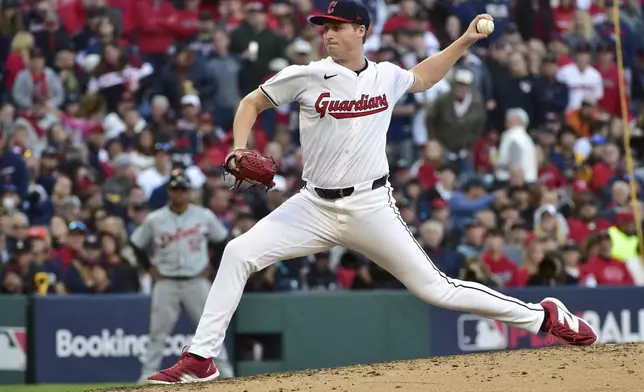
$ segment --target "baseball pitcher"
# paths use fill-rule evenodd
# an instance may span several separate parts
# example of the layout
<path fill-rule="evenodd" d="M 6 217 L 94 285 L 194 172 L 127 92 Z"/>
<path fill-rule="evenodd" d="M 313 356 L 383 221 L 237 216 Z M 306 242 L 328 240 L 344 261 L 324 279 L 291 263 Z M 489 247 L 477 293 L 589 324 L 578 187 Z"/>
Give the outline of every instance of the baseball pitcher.
<path fill-rule="evenodd" d="M 212 362 L 222 350 L 226 330 L 242 295 L 245 283 L 251 273 L 263 269 L 277 261 L 317 253 L 338 245 L 360 252 L 391 273 L 419 298 L 433 305 L 484 316 L 533 333 L 547 332 L 573 345 L 589 345 L 597 341 L 597 334 L 587 322 L 569 312 L 559 300 L 549 297 L 538 303 L 527 303 L 502 294 L 482 285 L 448 277 L 435 266 L 409 231 L 396 208 L 388 175 L 386 136 L 394 105 L 405 93 L 423 92 L 441 80 L 468 48 L 486 35 L 477 31 L 477 23 L 489 24 L 493 19 L 488 15 L 478 15 L 464 34 L 446 49 L 407 70 L 388 62 L 375 63 L 365 59 L 363 42 L 370 25 L 369 13 L 361 3 L 353 0 L 330 1 L 326 15 L 311 16 L 310 22 L 324 27 L 324 41 L 329 57 L 303 65 L 288 66 L 241 101 L 234 122 L 234 148 L 225 161 L 228 169 L 239 180 L 272 186 L 272 161 L 246 150 L 249 133 L 260 112 L 295 100 L 299 102 L 304 188 L 249 230 L 228 244 L 190 348 L 175 365 L 150 377 L 148 382 L 167 384 L 213 380 L 219 375 Z"/>
<path fill-rule="evenodd" d="M 190 182 L 182 169 L 175 169 L 171 174 L 168 185 L 169 204 L 147 216 L 142 225 L 134 231 L 130 240 L 139 261 L 152 274 L 155 281 L 151 297 L 151 314 L 148 349 L 142 359 L 142 369 L 141 380 L 144 381 L 160 368 L 166 340 L 173 330 L 183 307 L 194 324 L 198 323 L 210 290 L 209 271 L 208 240 L 215 242 L 224 241 L 228 235 L 227 229 L 221 224 L 210 210 L 190 203 L 189 198 Z M 225 377 L 233 377 L 233 371 L 225 348 L 216 358 L 218 372 Z M 154 263 L 150 262 L 145 252 L 150 246 L 153 250 Z"/>

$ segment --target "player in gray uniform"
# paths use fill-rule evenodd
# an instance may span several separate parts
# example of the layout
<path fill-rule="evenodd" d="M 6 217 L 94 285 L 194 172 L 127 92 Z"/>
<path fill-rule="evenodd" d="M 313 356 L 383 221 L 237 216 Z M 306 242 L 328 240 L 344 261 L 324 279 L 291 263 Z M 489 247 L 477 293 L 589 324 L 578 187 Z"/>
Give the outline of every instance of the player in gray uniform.
<path fill-rule="evenodd" d="M 224 227 L 210 210 L 190 203 L 189 197 L 190 181 L 182 169 L 174 169 L 171 174 L 168 184 L 169 205 L 150 213 L 140 227 L 135 230 L 130 239 L 139 263 L 151 273 L 155 282 L 151 297 L 151 310 L 149 342 L 146 354 L 141 358 L 142 366 L 141 380 L 143 381 L 160 368 L 166 339 L 172 332 L 180 314 L 183 305 L 192 323 L 196 326 L 203 311 L 210 288 L 208 242 L 220 243 L 228 237 L 228 230 Z M 221 354 L 215 361 L 222 377 L 234 377 L 233 370 L 226 351 L 222 350 Z M 150 262 L 146 252 L 151 248 L 153 252 L 154 263 Z"/>

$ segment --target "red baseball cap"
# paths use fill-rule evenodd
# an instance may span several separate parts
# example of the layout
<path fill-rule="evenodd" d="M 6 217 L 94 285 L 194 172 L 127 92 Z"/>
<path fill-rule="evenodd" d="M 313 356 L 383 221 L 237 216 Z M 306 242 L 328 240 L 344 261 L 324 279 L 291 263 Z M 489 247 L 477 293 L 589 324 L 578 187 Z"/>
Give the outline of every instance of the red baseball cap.
<path fill-rule="evenodd" d="M 436 198 L 438 199 L 434 199 L 431 203 L 431 208 L 434 209 L 440 209 L 447 208 L 448 206 L 447 202 L 444 199 L 440 198 Z"/>
<path fill-rule="evenodd" d="M 584 193 L 588 191 L 589 190 L 587 181 L 586 181 L 582 179 L 579 179 L 575 181 L 573 185 L 573 189 L 574 193 Z"/>
<path fill-rule="evenodd" d="M 27 237 L 30 238 L 46 239 L 48 238 L 48 234 L 47 230 L 43 227 L 39 226 L 33 226 L 28 229 L 27 233 Z"/>

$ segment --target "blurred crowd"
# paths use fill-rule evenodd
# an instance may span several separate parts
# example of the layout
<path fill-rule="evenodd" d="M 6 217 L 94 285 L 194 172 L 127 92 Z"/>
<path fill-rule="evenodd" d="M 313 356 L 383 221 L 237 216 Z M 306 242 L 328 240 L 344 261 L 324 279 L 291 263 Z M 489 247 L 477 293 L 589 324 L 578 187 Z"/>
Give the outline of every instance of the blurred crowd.
<path fill-rule="evenodd" d="M 286 105 L 261 113 L 248 145 L 280 164 L 275 188 L 267 193 L 254 188 L 235 194 L 230 191 L 233 179 L 222 174 L 222 163 L 231 146 L 233 117 L 240 98 L 289 64 L 304 64 L 326 57 L 319 27 L 306 22 L 308 16 L 326 12 L 327 0 L 0 0 L 0 293 L 84 293 L 149 292 L 150 277 L 137 265 L 127 238 L 150 212 L 165 205 L 167 177 L 173 168 L 184 167 L 194 187 L 192 201 L 209 207 L 230 230 L 231 238 L 244 233 L 302 187 L 297 104 Z M 394 62 L 408 69 L 455 41 L 479 12 L 494 16 L 495 32 L 464 55 L 446 77 L 425 93 L 407 94 L 395 105 L 388 135 L 390 173 L 400 214 L 434 263 L 450 276 L 501 288 L 537 285 L 644 285 L 632 195 L 642 198 L 640 163 L 644 153 L 644 0 L 623 0 L 618 3 L 624 73 L 618 73 L 612 0 L 365 0 L 374 20 L 364 47 L 370 60 Z M 252 276 L 246 288 L 251 291 L 403 288 L 392 276 L 359 254 L 336 248 L 304 259 L 284 260 Z M 626 172 L 625 130 L 629 131 L 636 171 L 632 179 Z M 215 271 L 222 251 L 212 248 L 212 263 Z"/>

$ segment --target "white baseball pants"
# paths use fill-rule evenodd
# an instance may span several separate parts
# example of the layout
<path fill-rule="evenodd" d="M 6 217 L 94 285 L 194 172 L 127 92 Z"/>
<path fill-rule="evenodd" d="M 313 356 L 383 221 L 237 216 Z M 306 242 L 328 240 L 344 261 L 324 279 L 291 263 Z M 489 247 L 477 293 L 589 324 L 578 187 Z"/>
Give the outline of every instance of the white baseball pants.
<path fill-rule="evenodd" d="M 226 330 L 241 298 L 245 284 L 251 273 L 261 270 L 278 261 L 313 254 L 339 245 L 361 253 L 390 272 L 414 294 L 426 302 L 439 307 L 481 315 L 536 334 L 543 323 L 545 312 L 541 305 L 526 303 L 499 293 L 480 284 L 449 278 L 436 268 L 404 224 L 395 205 L 391 184 L 372 190 L 370 182 L 358 186 L 351 196 L 335 200 L 326 200 L 319 197 L 310 184 L 258 223 L 248 232 L 230 242 L 224 251 L 223 258 L 189 351 L 202 357 L 216 357 L 221 350 Z"/>

